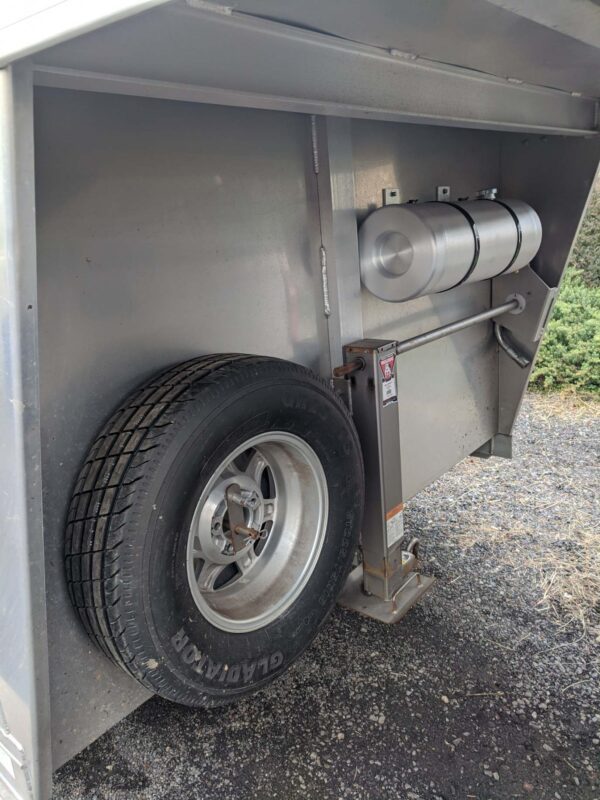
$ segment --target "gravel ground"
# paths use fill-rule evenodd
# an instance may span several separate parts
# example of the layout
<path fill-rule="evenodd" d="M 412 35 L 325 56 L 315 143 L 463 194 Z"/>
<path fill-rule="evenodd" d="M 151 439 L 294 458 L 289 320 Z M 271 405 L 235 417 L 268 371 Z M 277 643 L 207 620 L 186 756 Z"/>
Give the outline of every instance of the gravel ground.
<path fill-rule="evenodd" d="M 600 541 L 597 488 L 600 420 L 593 408 L 559 413 L 544 400 L 529 398 L 519 419 L 514 461 L 468 459 L 411 502 L 406 519 L 411 533 L 421 538 L 424 571 L 439 578 L 433 590 L 400 624 L 388 627 L 339 609 L 304 657 L 278 682 L 252 698 L 222 710 L 193 711 L 156 699 L 147 703 L 57 772 L 53 800 L 185 800 L 189 799 L 236 800 L 360 798 L 406 800 L 534 798 L 538 800 L 600 800 L 600 626 L 598 596 Z"/>

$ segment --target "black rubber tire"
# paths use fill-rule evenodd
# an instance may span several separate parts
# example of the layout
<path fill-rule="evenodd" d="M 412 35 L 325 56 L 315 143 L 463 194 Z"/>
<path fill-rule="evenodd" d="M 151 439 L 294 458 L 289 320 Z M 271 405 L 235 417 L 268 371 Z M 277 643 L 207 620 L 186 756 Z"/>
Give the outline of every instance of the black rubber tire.
<path fill-rule="evenodd" d="M 211 355 L 174 366 L 143 385 L 114 414 L 95 441 L 79 475 L 68 514 L 65 551 L 66 573 L 71 599 L 90 637 L 106 654 L 148 689 L 166 698 L 190 706 L 217 706 L 262 687 L 283 672 L 309 645 L 332 608 L 350 567 L 362 518 L 364 485 L 361 451 L 352 419 L 341 400 L 325 383 L 307 369 L 282 360 L 246 355 Z M 270 430 L 284 430 L 302 437 L 318 455 L 325 473 L 329 494 L 329 514 L 324 544 L 311 577 L 296 601 L 277 620 L 251 633 L 229 633 L 212 626 L 201 614 L 190 592 L 185 565 L 185 549 L 191 516 L 202 487 L 226 455 L 253 435 Z"/>

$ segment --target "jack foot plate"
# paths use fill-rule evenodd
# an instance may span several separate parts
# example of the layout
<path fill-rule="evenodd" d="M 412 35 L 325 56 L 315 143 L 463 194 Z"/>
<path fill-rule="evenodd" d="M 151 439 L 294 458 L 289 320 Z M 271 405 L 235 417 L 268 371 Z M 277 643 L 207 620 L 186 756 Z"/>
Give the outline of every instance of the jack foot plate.
<path fill-rule="evenodd" d="M 374 595 L 367 595 L 363 590 L 363 568 L 360 563 L 349 575 L 338 601 L 340 606 L 385 623 L 394 623 L 400 620 L 409 610 L 433 585 L 435 578 L 422 575 L 416 572 L 410 572 L 391 600 L 384 600 Z"/>

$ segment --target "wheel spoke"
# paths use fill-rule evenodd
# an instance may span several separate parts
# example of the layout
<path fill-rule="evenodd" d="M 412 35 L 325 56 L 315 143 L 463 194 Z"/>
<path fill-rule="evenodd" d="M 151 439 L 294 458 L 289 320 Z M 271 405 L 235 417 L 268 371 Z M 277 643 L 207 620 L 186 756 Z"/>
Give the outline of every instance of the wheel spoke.
<path fill-rule="evenodd" d="M 204 558 L 203 552 L 202 552 L 200 540 L 198 534 L 194 538 L 192 548 L 192 558 L 195 560 Z"/>
<path fill-rule="evenodd" d="M 263 508 L 263 525 L 267 522 L 274 520 L 276 513 L 277 507 L 277 503 L 276 499 L 269 499 L 264 501 Z"/>
<path fill-rule="evenodd" d="M 218 564 L 205 560 L 197 578 L 197 583 L 200 590 L 204 592 L 213 591 L 215 582 L 219 574 L 224 568 L 224 564 Z"/>
<path fill-rule="evenodd" d="M 226 466 L 221 474 L 222 479 L 230 480 L 239 478 L 244 473 L 237 467 L 233 461 L 230 461 Z"/>
<path fill-rule="evenodd" d="M 256 449 L 244 471 L 246 475 L 254 479 L 259 486 L 261 481 L 262 475 L 268 464 L 265 458 L 259 450 Z"/>
<path fill-rule="evenodd" d="M 255 562 L 257 557 L 253 547 L 248 550 L 236 562 L 238 568 L 243 576 L 248 572 Z"/>

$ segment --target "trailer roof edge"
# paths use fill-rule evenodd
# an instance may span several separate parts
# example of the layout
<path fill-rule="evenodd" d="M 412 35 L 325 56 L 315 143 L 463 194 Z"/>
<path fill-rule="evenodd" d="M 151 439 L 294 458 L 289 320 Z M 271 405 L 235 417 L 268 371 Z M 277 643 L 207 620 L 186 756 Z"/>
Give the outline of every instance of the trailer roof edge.
<path fill-rule="evenodd" d="M 81 2 L 81 0 L 62 0 L 58 3 L 53 2 L 41 8 L 39 2 L 28 12 L 28 3 L 23 2 L 17 15 L 6 10 L 0 12 L 0 68 L 54 45 L 120 20 L 169 2 L 172 0 L 103 0 L 103 2 Z"/>

